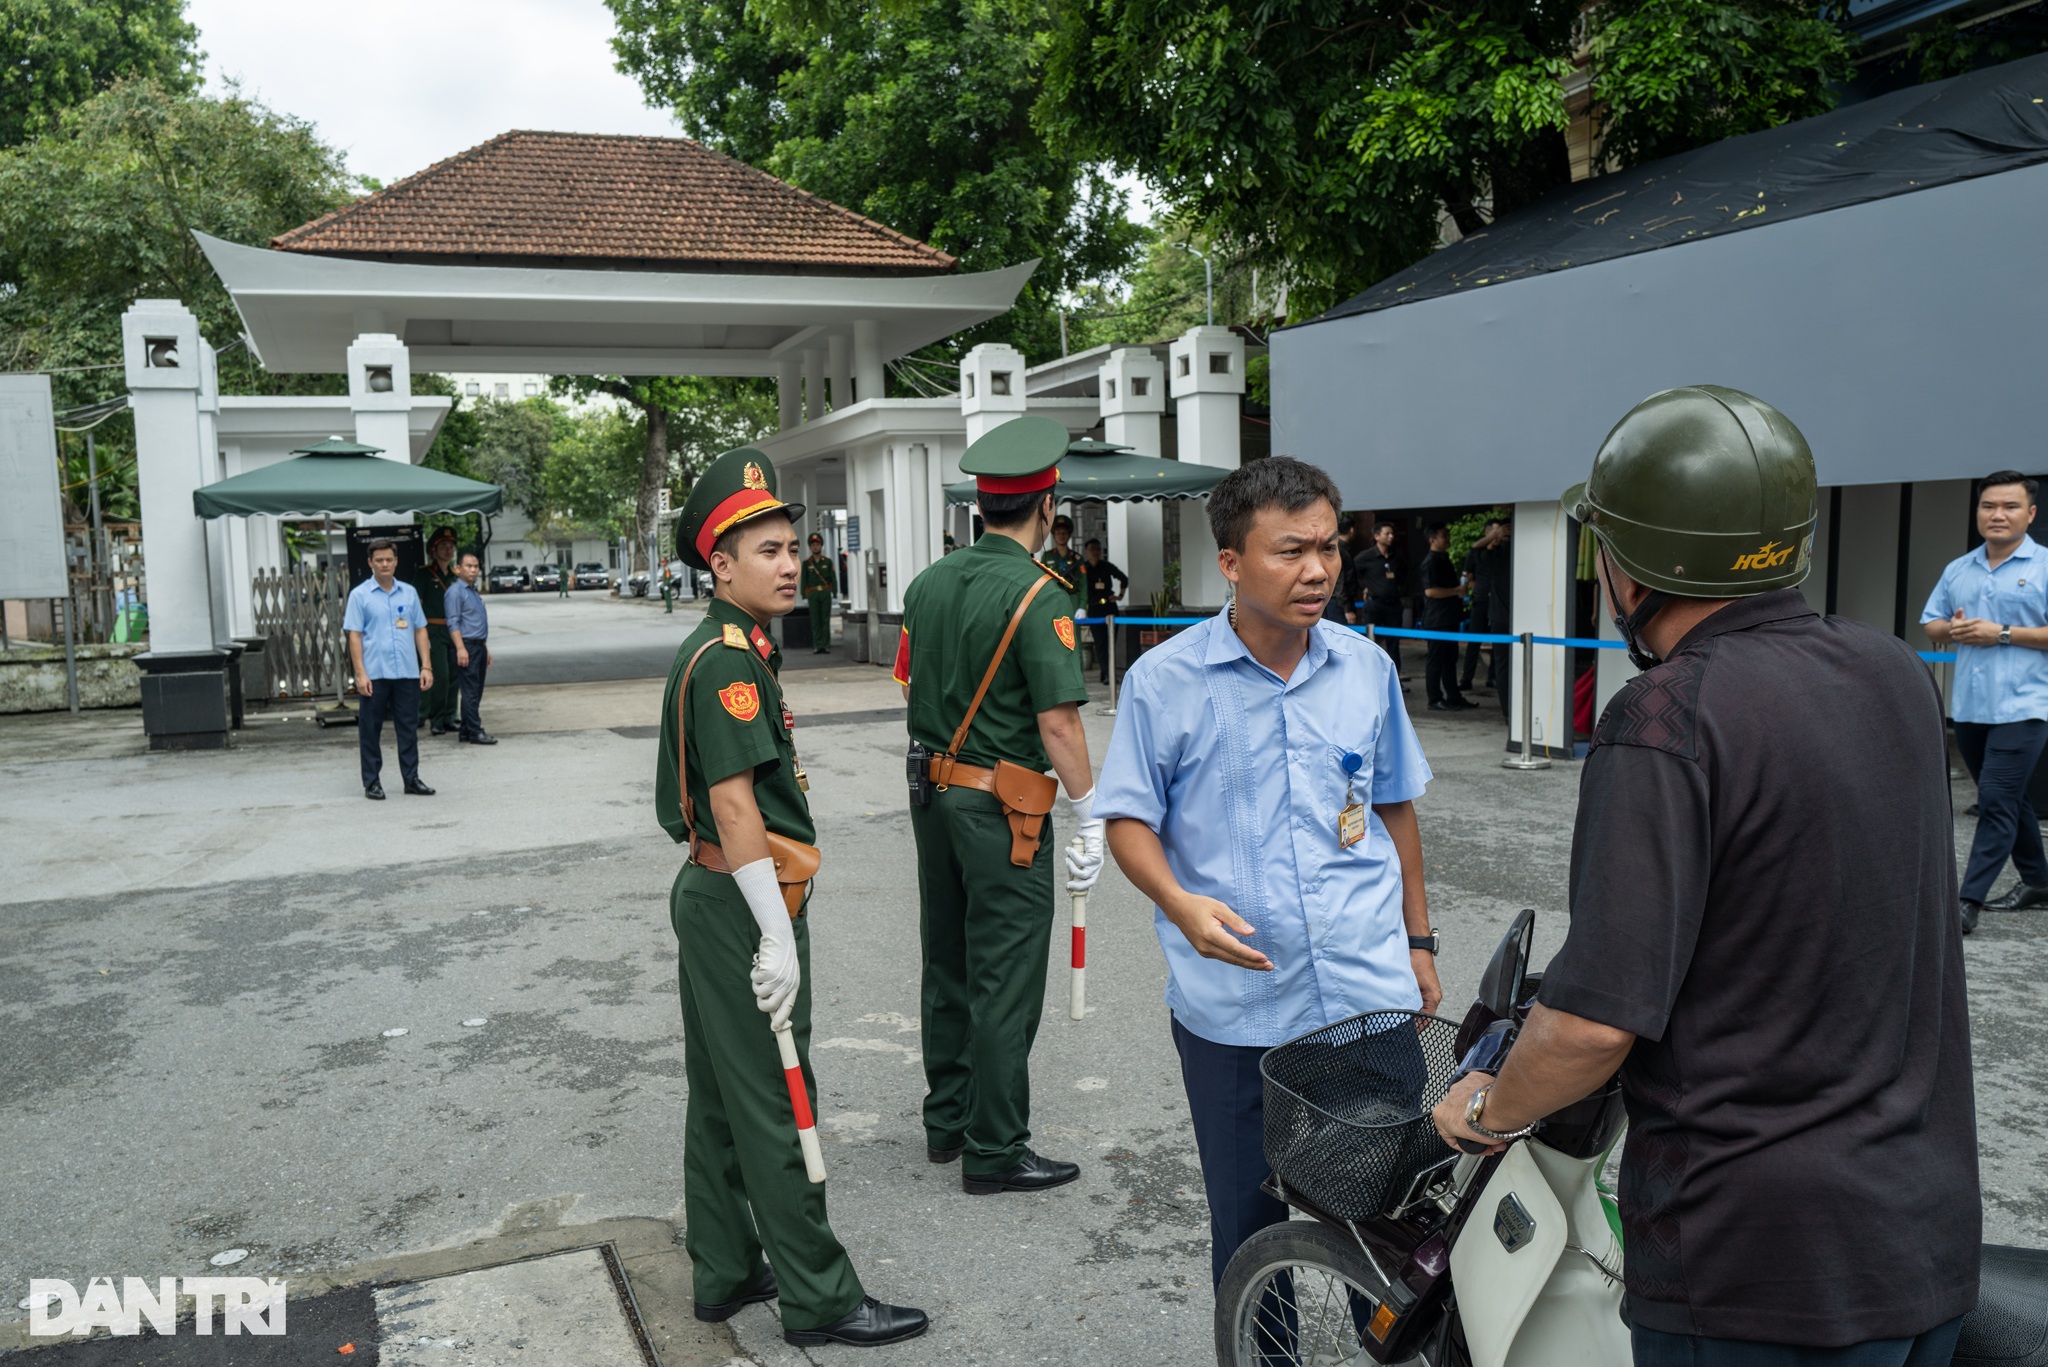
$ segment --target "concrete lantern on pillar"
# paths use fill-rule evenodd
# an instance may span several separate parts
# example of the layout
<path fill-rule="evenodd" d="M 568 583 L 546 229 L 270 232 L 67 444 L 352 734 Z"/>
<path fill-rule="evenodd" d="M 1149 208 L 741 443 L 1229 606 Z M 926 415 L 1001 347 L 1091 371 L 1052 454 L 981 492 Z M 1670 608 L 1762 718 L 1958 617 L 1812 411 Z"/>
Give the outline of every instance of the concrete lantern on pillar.
<path fill-rule="evenodd" d="M 144 724 L 152 749 L 225 749 L 231 724 L 225 670 L 229 655 L 215 644 L 224 633 L 215 629 L 207 528 L 194 509 L 192 492 L 213 481 L 218 456 L 204 437 L 199 411 L 207 346 L 194 315 L 176 300 L 139 300 L 122 317 L 124 365 L 136 433 L 138 495 L 144 535 L 145 584 L 150 612 L 150 651 L 135 658 L 144 675 L 140 685 Z"/>
<path fill-rule="evenodd" d="M 1243 340 L 1226 327 L 1194 327 L 1170 344 L 1167 370 L 1171 396 L 1176 407 L 1179 460 L 1232 471 L 1240 466 L 1240 406 L 1245 387 Z M 1216 562 L 1216 546 L 1208 528 L 1206 500 L 1180 503 L 1182 602 L 1195 606 L 1221 606 L 1229 592 Z"/>
<path fill-rule="evenodd" d="M 1130 448 L 1137 454 L 1156 458 L 1163 455 L 1162 426 L 1167 394 L 1166 366 L 1147 348 L 1125 348 L 1112 351 L 1098 372 L 1105 441 Z M 1142 605 L 1163 586 L 1163 513 L 1170 505 L 1148 502 L 1114 502 L 1106 507 L 1107 539 L 1104 555 L 1129 575 L 1129 606 Z"/>
<path fill-rule="evenodd" d="M 410 464 L 410 370 L 408 350 L 396 335 L 385 333 L 360 334 L 345 353 L 355 441 L 380 448 L 384 458 Z M 360 526 L 411 525 L 411 514 L 369 515 L 376 510 L 367 510 L 357 519 Z"/>
<path fill-rule="evenodd" d="M 970 350 L 960 361 L 961 399 L 967 441 L 970 445 L 987 432 L 1025 413 L 1025 358 L 1021 352 L 1005 343 L 981 343 Z"/>
<path fill-rule="evenodd" d="M 879 320 L 858 318 L 853 324 L 853 398 L 855 402 L 886 397 L 884 361 L 881 346 Z"/>

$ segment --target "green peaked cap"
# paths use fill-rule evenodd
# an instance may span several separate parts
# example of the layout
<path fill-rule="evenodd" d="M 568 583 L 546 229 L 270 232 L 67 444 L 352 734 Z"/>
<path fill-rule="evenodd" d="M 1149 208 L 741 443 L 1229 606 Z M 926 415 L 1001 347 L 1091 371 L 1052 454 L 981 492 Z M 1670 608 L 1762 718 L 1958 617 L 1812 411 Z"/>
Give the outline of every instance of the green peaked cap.
<path fill-rule="evenodd" d="M 1032 492 L 1030 488 L 1007 490 L 987 490 L 988 481 L 1025 480 L 1054 470 L 1067 452 L 1071 441 L 1063 423 L 1047 417 L 1026 415 L 996 427 L 968 446 L 959 463 L 963 474 L 974 476 L 987 492 Z M 1040 487 L 1050 488 L 1054 481 L 1047 478 Z"/>
<path fill-rule="evenodd" d="M 676 542 L 679 556 L 694 569 L 709 569 L 708 554 L 719 537 L 733 528 L 772 512 L 794 521 L 804 513 L 804 505 L 783 502 L 777 495 L 778 479 L 772 460 L 755 448 L 745 447 L 726 452 L 715 459 L 694 484 L 678 517 Z"/>

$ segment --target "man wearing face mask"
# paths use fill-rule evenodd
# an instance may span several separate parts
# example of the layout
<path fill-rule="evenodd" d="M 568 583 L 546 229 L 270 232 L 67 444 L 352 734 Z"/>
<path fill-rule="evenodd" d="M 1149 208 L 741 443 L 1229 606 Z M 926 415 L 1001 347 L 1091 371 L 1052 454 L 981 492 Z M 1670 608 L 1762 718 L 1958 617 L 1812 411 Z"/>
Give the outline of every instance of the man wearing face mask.
<path fill-rule="evenodd" d="M 1434 1110 L 1443 1137 L 1499 1147 L 1618 1076 L 1630 1119 L 1618 1190 L 1628 1252 L 1625 1302 L 1636 1367 L 1943 1367 L 1977 1298 L 1981 1225 L 1970 1052 L 1945 737 L 1932 674 L 1904 642 L 1842 616 L 1817 616 L 1796 588 L 1808 572 L 1817 507 L 1814 457 L 1786 415 L 1746 393 L 1707 384 L 1656 393 L 1627 414 L 1602 443 L 1587 482 L 1563 494 L 1563 507 L 1598 538 L 1600 589 L 1639 670 L 1602 714 L 1583 772 L 1570 863 L 1570 927 L 1500 1075 L 1468 1074 Z"/>

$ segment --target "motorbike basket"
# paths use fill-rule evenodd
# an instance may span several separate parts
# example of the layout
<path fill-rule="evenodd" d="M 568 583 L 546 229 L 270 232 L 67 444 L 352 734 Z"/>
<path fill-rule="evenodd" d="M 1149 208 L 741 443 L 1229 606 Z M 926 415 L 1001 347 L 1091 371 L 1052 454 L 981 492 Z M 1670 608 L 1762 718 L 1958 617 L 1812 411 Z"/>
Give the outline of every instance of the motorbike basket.
<path fill-rule="evenodd" d="M 1413 1011 L 1374 1011 L 1330 1025 L 1273 1048 L 1263 1056 L 1265 1153 L 1270 1167 L 1287 1187 L 1326 1214 L 1353 1220 L 1372 1218 L 1404 1194 L 1415 1174 L 1450 1155 L 1430 1120 L 1431 1110 L 1448 1089 L 1456 1064 L 1455 1023 Z"/>

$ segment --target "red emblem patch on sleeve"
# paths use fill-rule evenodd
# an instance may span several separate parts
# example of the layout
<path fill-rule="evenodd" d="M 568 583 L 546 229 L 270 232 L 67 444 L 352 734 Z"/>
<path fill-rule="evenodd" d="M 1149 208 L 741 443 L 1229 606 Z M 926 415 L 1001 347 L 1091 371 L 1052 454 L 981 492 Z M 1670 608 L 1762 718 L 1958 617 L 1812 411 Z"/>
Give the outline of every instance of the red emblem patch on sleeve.
<path fill-rule="evenodd" d="M 901 630 L 899 634 L 899 641 L 892 669 L 892 679 L 900 685 L 908 685 L 910 681 L 910 644 L 907 630 Z"/>
<path fill-rule="evenodd" d="M 1074 622 L 1070 616 L 1062 616 L 1054 619 L 1053 625 L 1055 633 L 1065 647 L 1071 650 L 1075 649 L 1076 639 Z"/>
<path fill-rule="evenodd" d="M 757 687 L 753 684 L 745 682 L 736 682 L 716 693 L 720 703 L 729 714 L 741 722 L 750 722 L 758 716 L 760 709 L 760 699 Z"/>

